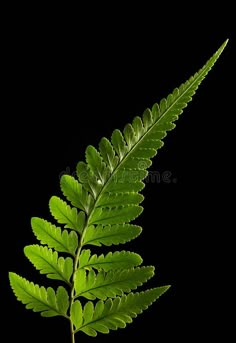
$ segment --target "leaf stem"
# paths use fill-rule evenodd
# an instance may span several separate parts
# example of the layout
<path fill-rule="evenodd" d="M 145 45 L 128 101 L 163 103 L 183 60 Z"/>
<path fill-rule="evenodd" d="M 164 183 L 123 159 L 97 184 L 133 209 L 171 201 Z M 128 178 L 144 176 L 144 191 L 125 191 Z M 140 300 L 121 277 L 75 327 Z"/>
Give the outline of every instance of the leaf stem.
<path fill-rule="evenodd" d="M 72 282 L 70 298 L 70 311 L 71 313 L 71 309 L 74 302 L 75 296 L 75 274 L 78 268 L 79 260 L 80 255 L 83 244 L 83 239 L 85 231 L 86 231 L 87 225 L 86 225 L 81 236 L 77 250 L 77 252 L 74 261 L 74 265 L 72 278 Z M 71 338 L 71 342 L 74 343 L 75 343 L 75 327 L 70 317 L 70 324 Z"/>
<path fill-rule="evenodd" d="M 75 335 L 74 326 L 72 322 L 72 320 L 70 320 L 70 326 L 71 338 L 71 342 L 74 343 L 75 343 Z"/>

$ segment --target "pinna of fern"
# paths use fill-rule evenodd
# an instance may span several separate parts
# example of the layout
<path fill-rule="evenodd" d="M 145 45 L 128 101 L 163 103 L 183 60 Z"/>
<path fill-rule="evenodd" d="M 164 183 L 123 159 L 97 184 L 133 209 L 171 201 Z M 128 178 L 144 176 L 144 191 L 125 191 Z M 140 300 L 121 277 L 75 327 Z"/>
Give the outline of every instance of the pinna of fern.
<path fill-rule="evenodd" d="M 63 285 L 56 289 L 39 286 L 14 273 L 9 274 L 11 287 L 16 296 L 27 308 L 40 313 L 43 317 L 62 316 L 70 321 L 72 343 L 75 342 L 75 333 L 81 331 L 90 336 L 96 336 L 97 332 L 104 333 L 124 327 L 168 290 L 169 286 L 164 286 L 137 292 L 137 288 L 149 280 L 154 274 L 154 266 L 142 266 L 142 259 L 137 253 L 123 250 L 119 250 L 105 254 L 92 254 L 92 246 L 98 247 L 125 244 L 140 235 L 142 228 L 130 223 L 140 215 L 143 209 L 141 205 L 144 198 L 140 193 L 145 185 L 143 181 L 147 175 L 147 169 L 152 165 L 152 159 L 163 145 L 163 139 L 169 131 L 176 127 L 174 123 L 192 98 L 198 87 L 215 63 L 226 46 L 227 40 L 198 72 L 158 104 L 144 111 L 142 117 L 135 117 L 131 124 L 127 124 L 123 131 L 115 130 L 110 139 L 102 138 L 97 149 L 92 146 L 88 146 L 85 153 L 85 162 L 79 162 L 77 166 L 77 179 L 67 174 L 61 177 L 60 184 L 64 199 L 52 195 L 49 204 L 50 211 L 57 225 L 43 219 L 35 217 L 31 220 L 32 230 L 41 244 L 26 246 L 24 250 L 25 255 L 40 273 L 51 279 L 59 280 Z"/>

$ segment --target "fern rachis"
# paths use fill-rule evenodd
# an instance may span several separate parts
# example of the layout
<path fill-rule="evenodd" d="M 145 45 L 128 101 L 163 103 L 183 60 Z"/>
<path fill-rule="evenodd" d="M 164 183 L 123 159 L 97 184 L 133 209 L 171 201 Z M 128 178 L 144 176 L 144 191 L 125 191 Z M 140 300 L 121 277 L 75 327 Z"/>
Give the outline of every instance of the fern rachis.
<path fill-rule="evenodd" d="M 136 116 L 132 123 L 125 126 L 123 133 L 116 129 L 109 140 L 105 138 L 101 139 L 98 150 L 89 145 L 85 154 L 86 162 L 79 162 L 77 166 L 77 179 L 68 175 L 63 175 L 60 181 L 62 192 L 67 201 L 63 200 L 56 196 L 51 197 L 49 204 L 50 212 L 60 227 L 40 218 L 32 218 L 31 223 L 33 232 L 42 245 L 27 245 L 24 250 L 26 256 L 38 270 L 49 278 L 58 280 L 65 284 L 56 289 L 39 286 L 11 272 L 9 276 L 11 286 L 17 298 L 30 309 L 46 317 L 61 315 L 70 321 L 72 343 L 75 342 L 75 333 L 81 331 L 91 336 L 96 336 L 97 332 L 104 333 L 124 327 L 168 290 L 169 286 L 164 286 L 139 292 L 132 292 L 154 276 L 154 266 L 142 267 L 142 258 L 136 253 L 123 250 L 96 255 L 87 246 L 106 246 L 123 244 L 137 237 L 142 229 L 138 226 L 130 223 L 144 210 L 140 205 L 144 198 L 140 193 L 144 186 L 143 180 L 147 174 L 147 170 L 151 165 L 151 160 L 163 145 L 162 141 L 167 132 L 175 127 L 174 123 L 185 107 L 226 46 L 227 40 L 198 73 L 172 92 L 168 97 L 144 112 L 142 118 Z M 59 256 L 61 252 L 66 256 Z"/>

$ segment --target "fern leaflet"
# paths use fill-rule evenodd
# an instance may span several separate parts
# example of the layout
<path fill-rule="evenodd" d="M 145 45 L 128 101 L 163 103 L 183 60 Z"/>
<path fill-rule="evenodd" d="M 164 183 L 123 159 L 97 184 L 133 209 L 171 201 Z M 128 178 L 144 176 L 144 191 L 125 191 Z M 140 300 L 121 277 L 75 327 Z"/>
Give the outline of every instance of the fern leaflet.
<path fill-rule="evenodd" d="M 86 231 L 84 232 L 83 241 L 83 246 L 87 244 L 101 246 L 102 244 L 108 246 L 113 245 L 123 244 L 137 237 L 142 231 L 141 227 L 135 225 L 127 224 L 122 224 L 118 225 L 113 225 L 105 226 L 99 225 L 95 227 L 94 225 L 88 226 Z"/>
<path fill-rule="evenodd" d="M 124 292 L 128 293 L 140 286 L 150 278 L 154 275 L 154 267 L 150 266 L 151 267 L 141 267 L 129 269 L 111 270 L 106 273 L 103 271 L 101 271 L 96 274 L 93 269 L 89 270 L 87 273 L 85 269 L 78 269 L 75 274 L 75 298 L 82 296 L 90 300 L 95 300 L 96 298 L 104 300 L 109 297 L 113 298 L 118 295 L 121 296 Z"/>
<path fill-rule="evenodd" d="M 109 299 L 104 303 L 101 299 L 96 303 L 95 308 L 91 301 L 87 302 L 83 310 L 80 301 L 76 300 L 75 305 L 78 309 L 80 316 L 79 321 L 75 320 L 74 324 L 76 328 L 76 332 L 81 331 L 91 336 L 96 336 L 97 332 L 104 333 L 109 333 L 109 330 L 116 330 L 119 328 L 125 328 L 127 323 L 131 323 L 133 318 L 134 318 L 144 310 L 146 309 L 164 293 L 168 290 L 168 286 L 160 287 L 135 294 L 131 293 L 127 296 L 117 297 L 113 300 Z"/>
<path fill-rule="evenodd" d="M 53 279 L 62 280 L 70 285 L 70 279 L 72 275 L 73 271 L 73 262 L 72 258 L 68 257 L 65 260 L 62 256 L 58 258 L 58 253 L 49 248 L 37 245 L 33 245 L 24 247 L 24 252 L 26 256 L 39 271 L 43 274 L 47 274 L 47 277 Z"/>
<path fill-rule="evenodd" d="M 109 252 L 105 257 L 103 254 L 98 256 L 96 255 L 92 255 L 91 257 L 91 251 L 88 249 L 84 249 L 80 255 L 80 259 L 79 268 L 92 268 L 100 270 L 101 269 L 105 271 L 113 270 L 118 269 L 128 269 L 132 267 L 140 265 L 142 262 L 142 258 L 137 254 L 132 252 L 122 251 L 117 251 L 114 253 Z"/>
<path fill-rule="evenodd" d="M 69 299 L 68 294 L 64 287 L 60 286 L 56 292 L 50 287 L 46 289 L 45 287 L 40 287 L 30 282 L 14 273 L 9 273 L 10 281 L 11 286 L 18 300 L 25 304 L 27 309 L 31 309 L 35 312 L 41 312 L 42 316 L 46 317 L 59 316 L 57 315 L 63 316 L 67 318 L 67 313 L 69 306 Z"/>

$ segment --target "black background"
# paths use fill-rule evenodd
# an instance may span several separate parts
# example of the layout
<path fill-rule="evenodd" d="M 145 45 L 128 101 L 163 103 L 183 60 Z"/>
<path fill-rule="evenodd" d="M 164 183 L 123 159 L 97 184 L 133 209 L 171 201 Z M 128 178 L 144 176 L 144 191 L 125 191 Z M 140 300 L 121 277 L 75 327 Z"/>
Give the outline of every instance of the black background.
<path fill-rule="evenodd" d="M 77 162 L 83 160 L 85 148 L 89 144 L 97 145 L 102 135 L 109 138 L 114 128 L 120 128 L 170 92 L 198 70 L 226 39 L 231 38 L 228 47 L 179 120 L 176 128 L 165 140 L 165 144 L 150 169 L 162 178 L 159 182 L 148 182 L 144 191 L 144 212 L 136 222 L 143 227 L 143 235 L 123 248 L 141 253 L 145 265 L 156 265 L 156 275 L 147 286 L 171 284 L 173 288 L 125 329 L 105 335 L 99 335 L 94 339 L 81 334 L 77 338 L 78 342 L 119 342 L 123 339 L 167 342 L 180 339 L 183 343 L 221 333 L 224 311 L 220 309 L 224 302 L 222 296 L 229 281 L 226 267 L 230 254 L 230 238 L 232 226 L 228 223 L 227 192 L 231 192 L 234 181 L 231 162 L 234 155 L 232 151 L 233 140 L 230 134 L 232 116 L 229 93 L 232 74 L 232 50 L 235 43 L 230 27 L 230 8 L 218 9 L 218 15 L 196 7 L 183 12 L 179 8 L 154 6 L 126 8 L 95 8 L 92 4 L 88 10 L 77 8 L 15 8 L 8 11 L 5 29 L 4 68 L 6 75 L 3 97 L 6 104 L 1 125 L 2 137 L 2 186 L 5 204 L 2 216 L 4 220 L 2 245 L 1 300 L 4 317 L 1 333 L 8 341 L 41 342 L 69 342 L 69 325 L 61 318 L 45 319 L 26 309 L 15 299 L 8 285 L 8 271 L 14 271 L 31 280 L 43 284 L 48 281 L 35 271 L 23 254 L 23 246 L 36 243 L 30 227 L 30 218 L 35 215 L 50 220 L 48 201 L 51 195 L 60 195 L 59 178 L 63 172 L 73 173 Z M 170 173 L 169 183 L 162 179 L 166 172 Z M 222 23 L 222 16 L 229 19 Z"/>

